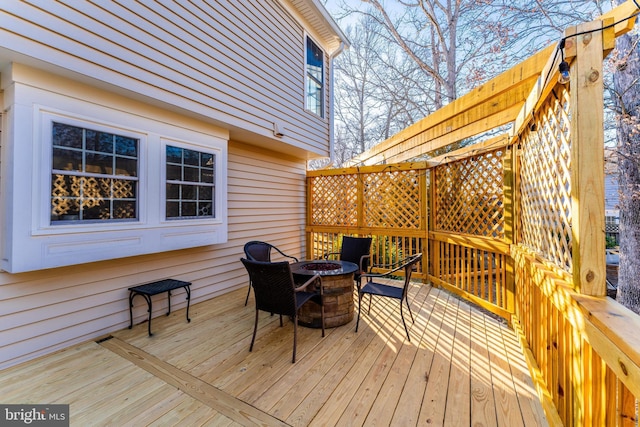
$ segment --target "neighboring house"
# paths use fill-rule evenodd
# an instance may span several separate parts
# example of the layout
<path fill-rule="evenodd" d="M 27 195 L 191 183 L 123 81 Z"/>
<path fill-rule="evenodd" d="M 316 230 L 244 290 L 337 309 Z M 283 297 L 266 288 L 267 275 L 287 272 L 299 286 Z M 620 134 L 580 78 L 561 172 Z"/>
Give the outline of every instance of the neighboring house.
<path fill-rule="evenodd" d="M 332 133 L 332 59 L 344 49 L 347 40 L 318 0 L 267 0 L 172 2 L 63 2 L 6 0 L 0 3 L 0 90 L 1 137 L 0 178 L 1 263 L 0 282 L 0 368 L 129 326 L 128 287 L 168 277 L 192 282 L 192 304 L 247 285 L 246 273 L 239 260 L 246 240 L 270 240 L 289 253 L 304 255 L 306 160 L 330 155 Z M 140 298 L 134 309 L 137 322 L 146 319 L 146 306 Z M 154 300 L 154 316 L 166 312 L 166 297 Z M 176 291 L 172 306 L 185 307 L 184 293 Z"/>
<path fill-rule="evenodd" d="M 605 157 L 605 233 L 607 238 L 611 238 L 614 243 L 619 244 L 619 212 L 618 159 L 617 149 L 605 147 L 604 153 Z"/>

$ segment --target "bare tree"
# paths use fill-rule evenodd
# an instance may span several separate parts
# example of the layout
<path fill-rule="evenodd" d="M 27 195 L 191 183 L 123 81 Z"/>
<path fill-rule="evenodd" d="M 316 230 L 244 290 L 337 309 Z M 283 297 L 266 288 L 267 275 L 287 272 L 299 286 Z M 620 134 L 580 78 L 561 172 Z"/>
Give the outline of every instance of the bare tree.
<path fill-rule="evenodd" d="M 640 37 L 637 31 L 624 35 L 617 40 L 616 54 L 613 60 L 615 65 L 613 98 L 616 111 L 618 161 L 619 173 L 620 241 L 620 261 L 618 279 L 617 301 L 640 315 L 640 284 L 638 277 L 640 270 L 640 45 Z"/>

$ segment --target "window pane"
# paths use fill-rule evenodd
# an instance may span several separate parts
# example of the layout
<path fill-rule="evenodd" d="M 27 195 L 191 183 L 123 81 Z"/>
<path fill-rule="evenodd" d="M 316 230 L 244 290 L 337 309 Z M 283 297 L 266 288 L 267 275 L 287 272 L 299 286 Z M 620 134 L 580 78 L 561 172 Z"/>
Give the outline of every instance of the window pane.
<path fill-rule="evenodd" d="M 115 149 L 116 154 L 129 156 L 132 157 L 138 157 L 138 140 L 132 138 L 121 136 L 116 135 L 115 137 L 116 151 Z"/>
<path fill-rule="evenodd" d="M 193 182 L 199 182 L 199 169 L 190 167 L 184 167 L 184 175 L 183 179 L 184 181 Z"/>
<path fill-rule="evenodd" d="M 182 200 L 195 200 L 196 198 L 196 188 L 195 186 L 187 185 L 183 185 L 181 186 L 182 190 Z"/>
<path fill-rule="evenodd" d="M 137 181 L 126 180 L 122 179 L 112 179 L 112 197 L 115 199 L 122 199 L 126 198 L 129 199 L 133 199 L 137 198 Z"/>
<path fill-rule="evenodd" d="M 323 102 L 324 72 L 324 55 L 322 51 L 311 39 L 307 37 L 306 42 L 306 108 L 309 110 L 322 117 L 324 115 Z"/>
<path fill-rule="evenodd" d="M 87 150 L 95 151 L 99 152 L 113 154 L 113 139 L 114 135 L 106 133 L 89 130 L 85 130 L 86 137 L 85 146 Z"/>
<path fill-rule="evenodd" d="M 52 144 L 55 146 L 62 146 L 82 149 L 83 132 L 83 128 L 53 122 L 52 139 Z"/>
<path fill-rule="evenodd" d="M 212 217 L 213 215 L 212 207 L 212 203 L 208 202 L 209 203 L 204 203 L 200 202 L 202 203 L 198 203 L 198 216 L 203 217 Z"/>
<path fill-rule="evenodd" d="M 166 179 L 169 180 L 182 180 L 181 171 L 181 167 L 179 166 L 171 165 L 167 165 L 167 175 Z"/>
<path fill-rule="evenodd" d="M 175 218 L 180 217 L 180 203 L 178 202 L 167 202 L 166 205 L 166 217 L 169 218 Z"/>
<path fill-rule="evenodd" d="M 182 216 L 196 216 L 196 212 L 197 204 L 194 202 L 183 202 L 181 208 L 182 206 Z"/>
<path fill-rule="evenodd" d="M 167 146 L 166 149 L 166 161 L 169 163 L 174 163 L 181 164 L 182 162 L 182 149 L 177 147 Z"/>
<path fill-rule="evenodd" d="M 109 174 L 109 175 L 113 173 L 113 156 L 107 155 L 87 152 L 86 157 L 86 172 L 92 173 Z"/>
<path fill-rule="evenodd" d="M 209 168 L 213 171 L 214 161 L 214 155 L 207 153 L 201 153 L 201 166 L 204 168 Z"/>
<path fill-rule="evenodd" d="M 213 194 L 212 187 L 209 187 L 201 186 L 198 191 L 199 191 L 198 199 L 202 201 L 205 200 L 212 200 Z"/>
<path fill-rule="evenodd" d="M 57 170 L 76 171 L 82 171 L 82 152 L 80 151 L 70 150 L 58 148 L 53 148 L 53 169 Z"/>
<path fill-rule="evenodd" d="M 134 219 L 137 217 L 136 208 L 136 202 L 132 201 L 127 201 L 115 200 L 113 203 L 113 219 Z"/>
<path fill-rule="evenodd" d="M 186 150 L 185 148 L 184 153 L 184 164 L 198 166 L 199 164 L 199 153 L 196 151 L 190 150 Z"/>
<path fill-rule="evenodd" d="M 137 176 L 137 160 L 128 158 L 116 157 L 116 168 L 115 175 L 133 176 Z"/>
<path fill-rule="evenodd" d="M 95 204 L 90 207 L 85 206 L 82 213 L 82 220 L 89 220 L 110 219 L 110 210 L 108 202 L 102 201 L 101 203 Z"/>
<path fill-rule="evenodd" d="M 180 185 L 174 184 L 167 184 L 166 187 L 166 198 L 169 199 L 174 199 L 176 200 L 180 198 Z"/>
<path fill-rule="evenodd" d="M 207 183 L 213 183 L 214 181 L 214 175 L 213 170 L 212 170 L 205 169 L 201 170 L 200 182 Z"/>

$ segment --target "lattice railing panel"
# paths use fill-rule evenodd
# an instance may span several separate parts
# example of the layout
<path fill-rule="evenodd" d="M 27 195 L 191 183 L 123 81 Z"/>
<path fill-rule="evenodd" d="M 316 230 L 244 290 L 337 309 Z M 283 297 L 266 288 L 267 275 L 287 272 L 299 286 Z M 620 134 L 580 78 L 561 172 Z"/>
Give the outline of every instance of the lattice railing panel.
<path fill-rule="evenodd" d="M 357 208 L 357 174 L 350 174 L 346 175 L 331 175 L 314 177 L 309 180 L 310 190 L 311 225 L 349 226 L 353 227 L 357 226 L 358 211 Z"/>
<path fill-rule="evenodd" d="M 520 186 L 519 209 L 520 213 L 519 240 L 522 244 L 539 254 L 544 258 L 569 272 L 572 268 L 571 249 L 572 242 L 571 229 L 572 216 L 571 207 L 571 151 L 569 105 L 569 94 L 565 86 L 559 85 L 539 110 L 535 117 L 535 124 L 521 137 L 521 150 L 518 157 L 520 161 Z"/>
<path fill-rule="evenodd" d="M 423 199 L 420 194 L 419 173 L 424 171 L 409 170 L 405 171 L 398 171 L 363 174 L 364 184 L 364 227 L 377 227 L 411 229 L 420 229 L 421 217 L 424 213 L 421 207 Z"/>
<path fill-rule="evenodd" d="M 504 150 L 497 150 L 436 167 L 435 230 L 470 234 L 500 239 L 504 237 L 503 196 L 503 164 Z"/>

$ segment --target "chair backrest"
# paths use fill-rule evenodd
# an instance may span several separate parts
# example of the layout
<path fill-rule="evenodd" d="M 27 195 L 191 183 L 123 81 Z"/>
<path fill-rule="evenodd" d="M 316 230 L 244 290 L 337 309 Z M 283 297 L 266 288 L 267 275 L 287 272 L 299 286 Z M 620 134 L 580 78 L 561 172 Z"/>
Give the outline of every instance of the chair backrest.
<path fill-rule="evenodd" d="M 284 261 L 272 263 L 245 259 L 241 258 L 250 278 L 251 284 L 254 289 L 256 304 L 257 309 L 273 313 L 291 316 L 295 316 L 296 312 L 296 307 L 294 289 L 294 281 L 289 262 Z"/>
<path fill-rule="evenodd" d="M 402 297 L 405 298 L 407 293 L 412 274 L 417 268 L 416 264 L 421 261 L 422 257 L 422 253 L 418 253 L 410 257 L 408 257 L 406 262 L 402 266 L 404 270 L 405 275 Z"/>
<path fill-rule="evenodd" d="M 248 259 L 266 262 L 270 262 L 272 253 L 273 250 L 279 253 L 282 257 L 291 259 L 298 263 L 298 258 L 284 253 L 279 249 L 277 247 L 265 242 L 261 241 L 249 241 L 244 246 L 244 250 L 245 254 Z"/>
<path fill-rule="evenodd" d="M 362 256 L 371 254 L 370 253 L 372 238 L 370 237 L 361 237 L 343 236 L 341 249 L 340 252 L 340 260 L 354 263 L 359 266 Z M 369 259 L 365 258 L 361 269 L 366 272 L 368 268 Z"/>
<path fill-rule="evenodd" d="M 273 246 L 265 242 L 257 241 L 249 241 L 244 246 L 244 250 L 246 257 L 250 260 L 266 262 L 271 262 L 271 250 Z"/>

